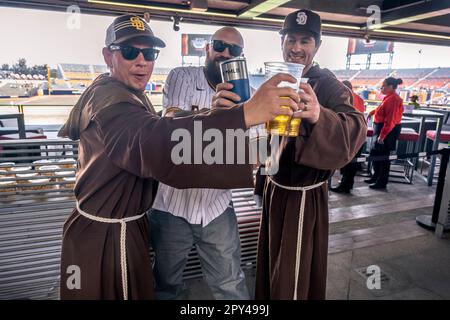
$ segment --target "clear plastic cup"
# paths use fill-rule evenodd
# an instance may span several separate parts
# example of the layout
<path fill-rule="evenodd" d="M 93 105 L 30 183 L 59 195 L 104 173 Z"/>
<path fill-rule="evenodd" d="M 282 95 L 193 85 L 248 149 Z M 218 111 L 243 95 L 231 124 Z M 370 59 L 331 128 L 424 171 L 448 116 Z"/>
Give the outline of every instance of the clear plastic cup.
<path fill-rule="evenodd" d="M 292 75 L 297 80 L 296 83 L 287 82 L 283 81 L 277 86 L 282 87 L 289 87 L 299 91 L 299 84 L 305 78 L 302 79 L 302 73 L 305 66 L 301 64 L 282 62 L 265 62 L 265 80 L 268 80 L 279 73 L 286 73 Z M 294 137 L 298 136 L 301 120 L 300 118 L 295 118 L 285 115 L 280 115 L 266 123 L 266 128 L 269 133 L 274 135 L 289 136 Z M 281 108 L 291 108 L 288 106 L 281 106 Z M 289 100 L 289 97 L 285 98 Z"/>
<path fill-rule="evenodd" d="M 300 79 L 302 78 L 302 73 L 305 65 L 300 64 L 284 62 L 265 62 L 265 80 L 268 80 L 274 76 L 279 73 L 285 73 L 289 74 L 294 77 L 298 81 L 295 83 L 285 82 L 281 82 L 278 87 L 290 87 L 296 90 L 298 89 Z"/>

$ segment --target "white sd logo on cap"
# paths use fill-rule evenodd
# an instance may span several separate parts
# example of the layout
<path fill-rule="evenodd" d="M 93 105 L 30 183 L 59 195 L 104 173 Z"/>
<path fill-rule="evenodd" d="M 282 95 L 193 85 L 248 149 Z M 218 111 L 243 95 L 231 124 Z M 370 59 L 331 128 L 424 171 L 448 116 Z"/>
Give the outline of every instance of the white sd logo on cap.
<path fill-rule="evenodd" d="M 297 23 L 301 25 L 305 25 L 307 20 L 307 15 L 303 12 L 299 12 L 297 15 L 297 20 L 296 18 Z"/>

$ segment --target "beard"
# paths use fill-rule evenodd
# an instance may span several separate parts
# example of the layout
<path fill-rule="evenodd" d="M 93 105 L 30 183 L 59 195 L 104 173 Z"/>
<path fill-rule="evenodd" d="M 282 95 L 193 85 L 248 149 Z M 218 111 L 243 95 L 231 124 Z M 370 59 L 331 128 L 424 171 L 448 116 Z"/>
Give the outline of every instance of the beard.
<path fill-rule="evenodd" d="M 219 57 L 214 60 L 211 60 L 207 59 L 205 66 L 205 71 L 207 79 L 211 82 L 211 84 L 215 86 L 223 81 L 222 80 L 220 69 L 220 62 L 227 60 L 227 59 L 223 57 Z"/>

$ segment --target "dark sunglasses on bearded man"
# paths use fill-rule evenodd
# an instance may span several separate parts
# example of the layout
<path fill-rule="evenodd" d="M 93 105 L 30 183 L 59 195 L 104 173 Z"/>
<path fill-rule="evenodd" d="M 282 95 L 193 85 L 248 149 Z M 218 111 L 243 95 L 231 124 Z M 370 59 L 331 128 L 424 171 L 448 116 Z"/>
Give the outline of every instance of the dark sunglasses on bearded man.
<path fill-rule="evenodd" d="M 229 50 L 229 54 L 235 57 L 242 55 L 243 49 L 241 46 L 237 45 L 229 44 L 221 40 L 213 40 L 211 43 L 214 50 L 214 51 L 219 52 L 223 52 L 227 47 Z"/>

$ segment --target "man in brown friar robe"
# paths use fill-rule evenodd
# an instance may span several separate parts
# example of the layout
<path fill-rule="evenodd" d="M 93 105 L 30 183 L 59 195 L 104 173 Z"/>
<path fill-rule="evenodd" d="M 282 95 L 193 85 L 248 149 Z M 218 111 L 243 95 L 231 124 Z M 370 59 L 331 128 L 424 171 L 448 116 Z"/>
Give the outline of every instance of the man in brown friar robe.
<path fill-rule="evenodd" d="M 180 142 L 170 139 L 175 129 L 187 130 L 195 140 L 194 121 L 200 121 L 204 130 L 215 128 L 225 135 L 225 129 L 245 129 L 253 125 L 262 123 L 280 114 L 292 114 L 292 110 L 280 112 L 281 96 L 290 95 L 292 109 L 297 110 L 298 94 L 293 90 L 287 92 L 276 87 L 280 81 L 295 81 L 287 75 L 267 82 L 252 99 L 241 105 L 175 119 L 158 117 L 144 91 L 151 75 L 158 52 L 157 47 L 165 47 L 164 42 L 155 36 L 145 21 L 137 16 L 124 15 L 116 18 L 108 29 L 103 54 L 111 73 L 99 76 L 83 94 L 73 109 L 67 122 L 58 134 L 79 141 L 79 154 L 75 194 L 77 202 L 76 208 L 64 225 L 61 261 L 60 295 L 62 299 L 153 299 L 153 278 L 148 247 L 148 223 L 143 214 L 151 207 L 156 189 L 156 180 L 177 188 L 193 187 L 226 188 L 246 187 L 252 184 L 250 164 L 218 165 L 193 164 L 194 154 L 190 157 L 191 162 L 175 165 L 171 157 L 171 151 Z M 235 146 L 235 156 L 239 149 Z"/>
<path fill-rule="evenodd" d="M 300 94 L 302 101 L 299 105 L 301 121 L 300 135 L 295 138 L 283 137 L 275 156 L 279 168 L 276 174 L 261 177 L 265 180 L 263 195 L 263 208 L 258 247 L 255 299 L 324 299 L 326 291 L 328 236 L 328 205 L 327 180 L 332 174 L 334 170 L 342 167 L 352 159 L 365 140 L 366 132 L 366 124 L 363 114 L 353 110 L 351 92 L 329 71 L 312 65 L 313 59 L 320 45 L 321 23 L 320 16 L 310 10 L 299 10 L 288 15 L 281 30 L 283 55 L 286 62 L 299 63 L 305 65 L 303 77 L 308 78 L 308 84 L 301 84 L 299 88 L 305 91 Z"/>

